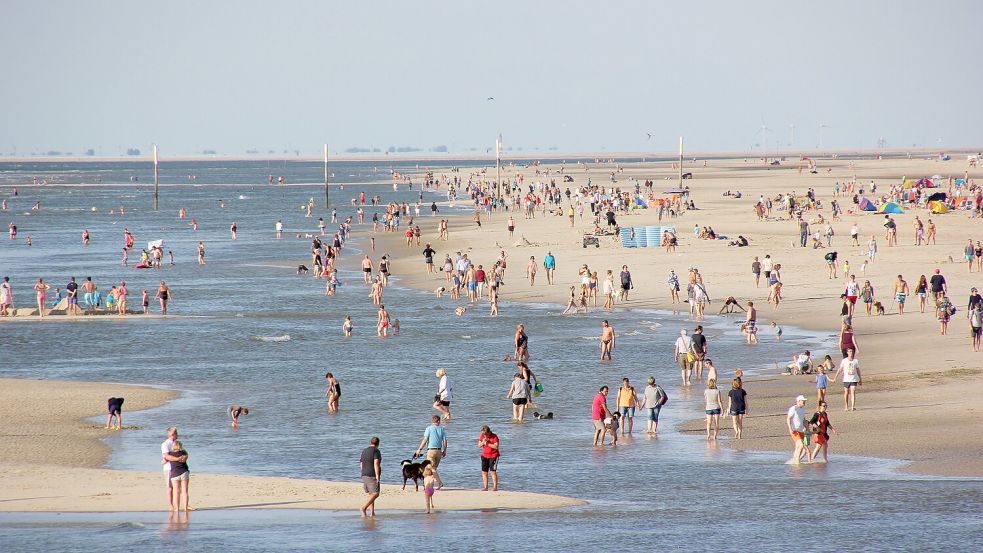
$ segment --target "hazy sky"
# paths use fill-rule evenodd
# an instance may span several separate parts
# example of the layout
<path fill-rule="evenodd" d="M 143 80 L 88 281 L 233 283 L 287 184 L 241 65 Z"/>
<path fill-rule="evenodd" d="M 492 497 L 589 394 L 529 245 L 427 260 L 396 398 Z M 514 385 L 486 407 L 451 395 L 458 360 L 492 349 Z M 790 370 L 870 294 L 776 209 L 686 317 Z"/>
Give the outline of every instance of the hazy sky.
<path fill-rule="evenodd" d="M 24 154 L 50 150 L 81 152 L 88 147 L 108 156 L 157 142 L 165 153 L 193 153 L 208 149 L 234 154 L 250 149 L 316 152 L 325 141 L 331 148 L 446 145 L 453 151 L 490 147 L 500 131 L 508 146 L 576 151 L 672 151 L 682 133 L 690 149 L 745 150 L 761 142 L 761 122 L 769 127 L 768 144 L 788 146 L 795 123 L 795 147 L 814 148 L 819 142 L 819 122 L 827 123 L 823 139 L 825 147 L 875 147 L 882 136 L 888 146 L 983 146 L 983 43 L 978 34 L 983 2 L 909 1 L 748 2 L 718 1 L 572 2 L 568 1 L 322 2 L 221 1 L 105 2 L 6 0 L 3 8 L 0 152 Z"/>

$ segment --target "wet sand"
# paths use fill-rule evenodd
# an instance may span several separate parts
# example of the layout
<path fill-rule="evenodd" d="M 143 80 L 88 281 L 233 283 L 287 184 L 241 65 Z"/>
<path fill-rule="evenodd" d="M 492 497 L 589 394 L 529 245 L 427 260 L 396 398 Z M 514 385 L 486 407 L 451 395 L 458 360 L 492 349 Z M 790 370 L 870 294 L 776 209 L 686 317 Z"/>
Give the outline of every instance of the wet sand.
<path fill-rule="evenodd" d="M 96 424 L 83 420 L 96 415 L 104 415 L 108 396 L 124 397 L 123 420 L 123 434 L 134 427 L 126 425 L 128 413 L 160 406 L 177 396 L 175 392 L 147 387 L 85 382 L 0 379 L 0 416 L 4 446 L 0 450 L 0 512 L 80 512 L 167 511 L 162 472 L 119 471 L 102 468 L 108 460 L 110 448 L 99 439 L 109 434 L 103 418 Z M 286 478 L 206 474 L 193 471 L 189 496 L 195 509 L 284 508 L 358 510 L 365 498 L 361 484 L 354 483 Z M 495 492 L 461 489 L 443 489 L 437 495 L 434 502 L 440 510 L 511 509 L 557 508 L 583 504 L 580 500 L 553 495 L 506 491 Z M 393 485 L 383 485 L 383 494 L 376 504 L 380 513 L 393 510 L 423 510 L 422 492 L 404 491 Z"/>

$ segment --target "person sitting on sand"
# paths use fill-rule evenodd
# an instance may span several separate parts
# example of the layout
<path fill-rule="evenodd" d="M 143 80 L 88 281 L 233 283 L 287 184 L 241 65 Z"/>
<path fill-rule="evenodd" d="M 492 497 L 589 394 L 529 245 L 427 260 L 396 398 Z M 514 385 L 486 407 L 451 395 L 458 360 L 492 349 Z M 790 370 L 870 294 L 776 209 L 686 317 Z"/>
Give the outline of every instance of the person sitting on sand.
<path fill-rule="evenodd" d="M 793 359 L 792 363 L 788 364 L 786 370 L 786 375 L 811 374 L 814 369 L 814 364 L 809 350 L 805 350 L 804 353 L 797 355 L 793 355 Z"/>

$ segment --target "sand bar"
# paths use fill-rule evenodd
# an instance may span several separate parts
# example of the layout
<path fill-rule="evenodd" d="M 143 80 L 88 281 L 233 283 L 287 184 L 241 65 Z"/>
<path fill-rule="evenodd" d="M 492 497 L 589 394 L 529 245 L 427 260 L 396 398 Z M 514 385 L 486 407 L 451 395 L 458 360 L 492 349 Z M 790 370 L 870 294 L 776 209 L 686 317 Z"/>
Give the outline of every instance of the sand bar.
<path fill-rule="evenodd" d="M 127 412 L 160 406 L 177 396 L 175 392 L 147 387 L 85 382 L 0 379 L 0 433 L 5 444 L 0 450 L 0 512 L 80 512 L 167 511 L 160 472 L 118 471 L 103 468 L 111 451 L 99 439 L 108 433 L 103 423 L 93 424 L 83 419 L 105 413 L 105 397 L 125 396 L 123 434 L 127 431 Z M 364 498 L 361 484 L 273 477 L 217 475 L 195 472 L 192 477 L 191 498 L 196 509 L 283 508 L 357 510 Z M 482 492 L 478 490 L 444 489 L 439 493 L 436 505 L 442 510 L 534 509 L 558 508 L 584 504 L 581 500 L 551 495 L 510 491 Z M 380 513 L 393 509 L 422 511 L 422 493 L 384 485 L 382 498 L 377 503 Z"/>

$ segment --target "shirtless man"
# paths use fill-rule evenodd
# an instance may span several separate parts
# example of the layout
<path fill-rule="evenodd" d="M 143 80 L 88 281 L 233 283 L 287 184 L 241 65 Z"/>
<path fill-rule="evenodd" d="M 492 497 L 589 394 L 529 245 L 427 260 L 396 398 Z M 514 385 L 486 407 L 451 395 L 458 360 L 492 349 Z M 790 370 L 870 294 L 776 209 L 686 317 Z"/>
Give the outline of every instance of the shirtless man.
<path fill-rule="evenodd" d="M 363 273 L 363 280 L 365 284 L 371 284 L 371 276 L 373 269 L 373 264 L 371 260 L 368 255 L 365 255 L 363 260 L 361 266 Z"/>
<path fill-rule="evenodd" d="M 616 338 L 614 330 L 609 324 L 608 320 L 604 320 L 602 323 L 602 332 L 599 345 L 600 349 L 600 359 L 603 360 L 606 356 L 608 360 L 613 359 L 611 355 L 614 347 Z"/>
<path fill-rule="evenodd" d="M 86 280 L 81 287 L 82 293 L 86 306 L 86 311 L 95 307 L 94 293 L 96 290 L 96 286 L 91 277 L 87 277 Z"/>
<path fill-rule="evenodd" d="M 899 314 L 903 314 L 905 301 L 909 293 L 909 288 L 907 283 L 900 274 L 898 274 L 894 289 L 895 294 L 895 298 L 898 304 Z"/>
<path fill-rule="evenodd" d="M 756 309 L 753 305 L 753 301 L 747 301 L 747 313 L 745 325 L 745 330 L 747 334 L 747 344 L 754 344 L 758 342 L 756 335 L 756 323 L 757 313 Z"/>
<path fill-rule="evenodd" d="M 379 307 L 377 323 L 377 335 L 380 337 L 388 337 L 388 332 L 389 322 L 390 316 L 384 305 L 380 305 Z"/>

